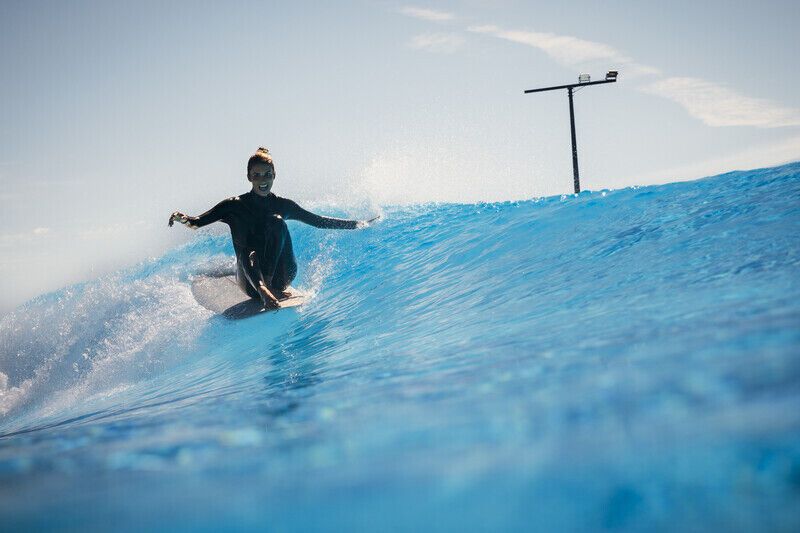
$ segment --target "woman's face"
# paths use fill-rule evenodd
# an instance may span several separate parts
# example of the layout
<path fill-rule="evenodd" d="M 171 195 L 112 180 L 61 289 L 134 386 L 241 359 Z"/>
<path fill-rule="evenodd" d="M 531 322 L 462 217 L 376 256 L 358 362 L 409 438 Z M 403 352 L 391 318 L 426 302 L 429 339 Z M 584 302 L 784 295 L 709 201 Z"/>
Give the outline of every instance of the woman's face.
<path fill-rule="evenodd" d="M 270 193 L 275 177 L 275 173 L 274 166 L 269 163 L 257 163 L 253 165 L 248 173 L 248 179 L 252 184 L 252 191 L 259 196 L 266 196 Z"/>

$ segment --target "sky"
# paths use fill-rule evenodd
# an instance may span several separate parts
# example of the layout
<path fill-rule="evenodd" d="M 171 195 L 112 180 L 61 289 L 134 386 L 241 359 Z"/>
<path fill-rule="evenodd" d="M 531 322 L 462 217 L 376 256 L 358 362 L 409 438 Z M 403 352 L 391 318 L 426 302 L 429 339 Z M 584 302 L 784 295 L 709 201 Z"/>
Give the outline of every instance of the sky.
<path fill-rule="evenodd" d="M 331 2 L 33 1 L 0 0 L 0 313 L 5 313 L 31 297 L 154 257 L 192 238 L 184 228 L 166 229 L 166 219 L 174 209 L 197 215 L 223 198 L 246 191 L 245 161 L 259 145 L 271 148 L 278 174 L 273 191 L 326 214 L 366 217 L 386 205 L 523 199 L 572 192 L 572 176 L 568 105 L 565 91 L 524 95 L 526 89 L 576 82 L 580 72 L 601 80 L 607 70 L 619 70 L 619 82 L 580 89 L 574 96 L 582 188 L 597 190 L 691 179 L 733 170 L 769 166 L 800 159 L 800 74 L 796 57 L 800 2 L 682 1 L 661 2 L 577 1 L 568 3 L 490 0 L 409 3 L 365 0 Z"/>

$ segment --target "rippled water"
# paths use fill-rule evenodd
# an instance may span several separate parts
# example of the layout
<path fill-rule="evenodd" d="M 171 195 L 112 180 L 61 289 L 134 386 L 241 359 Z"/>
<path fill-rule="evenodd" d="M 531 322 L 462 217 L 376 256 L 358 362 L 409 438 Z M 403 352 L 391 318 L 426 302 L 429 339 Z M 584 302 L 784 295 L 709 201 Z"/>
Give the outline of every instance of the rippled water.
<path fill-rule="evenodd" d="M 800 163 L 770 169 L 733 173 L 693 182 L 509 203 L 389 208 L 378 226 L 355 232 L 324 231 L 291 225 L 301 268 L 297 285 L 314 295 L 304 307 L 236 322 L 217 317 L 195 303 L 189 289 L 192 276 L 231 265 L 229 237 L 201 234 L 190 244 L 136 268 L 37 298 L 0 321 L 0 517 L 5 529 L 266 528 L 290 532 L 314 528 L 515 530 L 592 529 L 798 530 L 800 522 Z"/>

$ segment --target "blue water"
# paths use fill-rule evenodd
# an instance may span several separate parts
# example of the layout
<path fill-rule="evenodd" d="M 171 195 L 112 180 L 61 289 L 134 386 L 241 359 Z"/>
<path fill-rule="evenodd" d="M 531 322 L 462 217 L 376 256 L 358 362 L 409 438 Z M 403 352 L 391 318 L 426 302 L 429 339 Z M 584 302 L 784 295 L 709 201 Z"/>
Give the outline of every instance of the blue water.
<path fill-rule="evenodd" d="M 189 289 L 193 275 L 230 266 L 232 249 L 225 234 L 201 233 L 189 244 L 135 268 L 37 298 L 2 318 L 0 329 L 0 515 L 1 529 L 134 530 L 150 529 L 389 530 L 799 530 L 800 509 L 800 162 L 776 168 L 732 173 L 693 182 L 494 204 L 439 204 L 386 209 L 378 225 L 359 231 L 323 231 L 300 225 L 291 225 L 301 269 L 296 285 L 314 296 L 304 307 L 240 321 L 217 317 L 195 303 Z"/>

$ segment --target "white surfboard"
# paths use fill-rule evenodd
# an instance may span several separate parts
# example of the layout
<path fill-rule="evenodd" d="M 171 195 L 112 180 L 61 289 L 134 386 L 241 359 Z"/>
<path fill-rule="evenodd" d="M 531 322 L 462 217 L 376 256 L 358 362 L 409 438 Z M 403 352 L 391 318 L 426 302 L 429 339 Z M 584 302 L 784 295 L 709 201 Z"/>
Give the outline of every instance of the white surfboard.
<path fill-rule="evenodd" d="M 277 310 L 265 310 L 260 300 L 251 298 L 243 292 L 236 282 L 235 277 L 230 275 L 217 277 L 201 275 L 194 279 L 191 287 L 192 293 L 199 304 L 215 313 L 234 319 L 250 317 L 258 314 Z M 286 291 L 291 293 L 291 296 L 280 300 L 280 309 L 301 305 L 308 299 L 305 295 L 290 287 Z"/>

